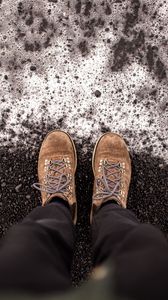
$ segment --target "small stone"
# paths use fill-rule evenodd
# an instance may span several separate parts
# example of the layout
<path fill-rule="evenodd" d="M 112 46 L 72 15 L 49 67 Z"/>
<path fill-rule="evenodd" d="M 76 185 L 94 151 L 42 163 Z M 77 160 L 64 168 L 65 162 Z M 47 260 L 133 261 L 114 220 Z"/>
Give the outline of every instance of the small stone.
<path fill-rule="evenodd" d="M 26 199 L 30 199 L 32 197 L 30 195 L 26 195 Z"/>
<path fill-rule="evenodd" d="M 19 192 L 21 187 L 22 187 L 22 184 L 20 184 L 15 187 L 16 192 Z"/>
<path fill-rule="evenodd" d="M 5 187 L 6 185 L 6 183 L 4 181 L 1 185 L 1 187 Z"/>
<path fill-rule="evenodd" d="M 101 92 L 98 90 L 96 90 L 95 93 L 95 95 L 97 98 L 101 96 Z"/>

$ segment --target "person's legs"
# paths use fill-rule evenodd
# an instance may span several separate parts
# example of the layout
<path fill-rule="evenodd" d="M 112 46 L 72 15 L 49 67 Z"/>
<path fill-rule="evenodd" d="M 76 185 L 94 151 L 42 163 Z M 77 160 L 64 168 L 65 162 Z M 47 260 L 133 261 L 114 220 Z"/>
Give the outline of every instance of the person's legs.
<path fill-rule="evenodd" d="M 97 213 L 93 216 L 92 233 L 93 247 L 94 253 L 93 262 L 95 266 L 103 262 L 113 254 L 123 241 L 127 233 L 135 229 L 139 224 L 139 222 L 134 214 L 130 211 L 122 208 L 118 205 L 109 201 L 104 204 Z"/>
<path fill-rule="evenodd" d="M 54 203 L 50 203 L 44 207 L 39 207 L 35 209 L 27 216 L 23 222 L 11 228 L 4 240 L 0 252 L 0 290 L 22 290 L 36 292 L 44 292 L 63 291 L 71 287 L 71 282 L 70 275 L 73 247 L 73 225 L 70 210 L 60 201 Z"/>
<path fill-rule="evenodd" d="M 128 150 L 123 138 L 116 134 L 112 133 L 105 133 L 98 141 L 94 149 L 92 163 L 94 175 L 94 180 L 93 197 L 91 215 L 93 235 L 94 265 L 97 266 L 102 263 L 111 258 L 111 263 L 114 269 L 116 291 L 120 294 L 127 297 L 135 299 L 168 299 L 168 245 L 164 237 L 161 232 L 150 225 L 140 224 L 133 213 L 126 209 L 127 205 L 127 198 L 131 176 L 131 162 Z M 167 293 L 167 298 L 162 297 Z"/>
<path fill-rule="evenodd" d="M 3 246 L 0 251 L 0 290 L 23 290 L 36 292 L 43 292 L 64 291 L 71 286 L 70 274 L 73 246 L 73 225 L 76 221 L 77 215 L 77 210 L 75 188 L 75 173 L 77 165 L 77 158 L 75 146 L 71 138 L 67 133 L 58 130 L 54 130 L 47 135 L 41 146 L 38 162 L 38 174 L 39 182 L 34 184 L 34 187 L 41 191 L 42 207 L 37 208 L 20 224 L 13 227 L 8 233 L 4 240 Z"/>
<path fill-rule="evenodd" d="M 114 269 L 114 275 L 116 292 L 123 296 L 133 297 L 133 299 L 167 299 L 168 293 L 168 243 L 160 231 L 151 225 L 144 224 L 140 224 L 133 213 L 128 210 L 123 208 L 116 204 L 108 202 L 94 215 L 92 228 L 93 232 L 94 266 L 97 266 L 109 259 Z"/>

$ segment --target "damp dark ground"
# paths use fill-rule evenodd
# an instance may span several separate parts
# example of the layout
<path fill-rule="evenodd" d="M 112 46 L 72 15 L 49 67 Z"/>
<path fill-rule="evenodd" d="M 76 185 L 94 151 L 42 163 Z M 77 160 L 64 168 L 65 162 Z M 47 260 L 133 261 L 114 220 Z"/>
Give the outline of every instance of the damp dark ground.
<path fill-rule="evenodd" d="M 42 140 L 45 135 L 39 133 L 39 140 L 35 142 L 35 147 L 30 147 L 26 150 L 20 146 L 14 150 L 8 146 L 0 149 L 1 164 L 0 173 L 1 188 L 0 197 L 0 207 L 1 211 L 0 228 L 0 232 L 1 236 L 5 235 L 9 228 L 14 224 L 20 222 L 35 207 L 40 204 L 40 196 L 39 192 L 32 188 L 32 184 L 38 181 L 37 174 L 37 168 L 38 154 Z M 168 207 L 168 185 L 166 178 L 168 171 L 168 167 L 163 160 L 152 156 L 149 149 L 148 153 L 143 152 L 139 154 L 131 153 L 133 171 L 128 203 L 128 207 L 134 211 L 140 221 L 155 224 L 167 237 L 168 229 L 167 219 Z M 93 146 L 89 140 L 84 140 L 82 145 L 77 143 L 76 144 L 78 155 L 78 167 L 76 177 L 76 188 L 78 203 L 78 222 L 76 228 L 76 239 L 72 272 L 73 285 L 78 286 L 82 281 L 86 280 L 90 271 L 92 266 L 91 251 L 91 233 L 89 223 L 89 213 L 91 204 L 93 176 L 91 166 L 91 161 Z M 83 154 L 82 149 L 83 145 L 88 148 L 87 154 Z"/>

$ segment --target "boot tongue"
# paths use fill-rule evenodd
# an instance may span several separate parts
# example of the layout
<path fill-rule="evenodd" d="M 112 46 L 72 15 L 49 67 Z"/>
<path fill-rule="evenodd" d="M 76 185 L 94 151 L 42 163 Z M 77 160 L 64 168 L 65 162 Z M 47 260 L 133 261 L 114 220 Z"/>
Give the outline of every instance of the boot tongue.
<path fill-rule="evenodd" d="M 68 201 L 67 198 L 62 194 L 64 193 L 56 193 L 51 195 L 50 195 L 47 200 L 47 204 L 48 203 L 54 198 L 57 197 L 62 199 L 66 201 Z"/>

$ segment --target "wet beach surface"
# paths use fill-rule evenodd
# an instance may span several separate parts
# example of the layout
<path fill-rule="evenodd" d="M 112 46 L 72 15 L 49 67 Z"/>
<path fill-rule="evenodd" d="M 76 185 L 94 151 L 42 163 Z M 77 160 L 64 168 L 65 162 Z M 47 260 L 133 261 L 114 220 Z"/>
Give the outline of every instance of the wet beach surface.
<path fill-rule="evenodd" d="M 79 216 L 76 228 L 76 241 L 74 263 L 72 274 L 73 284 L 77 285 L 87 277 L 91 267 L 91 243 L 89 221 L 89 211 L 91 204 L 93 175 L 91 168 L 91 157 L 93 148 L 97 138 L 106 131 L 113 131 L 122 135 L 129 146 L 133 171 L 128 203 L 128 207 L 133 210 L 141 221 L 152 223 L 162 230 L 166 236 L 168 232 L 168 183 L 167 179 L 168 169 L 168 153 L 167 149 L 168 123 L 168 44 L 167 40 L 168 24 L 167 12 L 168 6 L 165 1 L 122 0 L 110 1 L 61 1 L 57 0 L 29 1 L 0 0 L 0 50 L 1 54 L 0 67 L 0 176 L 0 236 L 5 235 L 9 227 L 20 221 L 35 207 L 40 204 L 40 193 L 32 188 L 32 184 L 37 181 L 37 164 L 39 148 L 43 139 L 50 129 L 63 129 L 71 134 L 77 147 L 79 161 L 76 179 Z"/>

